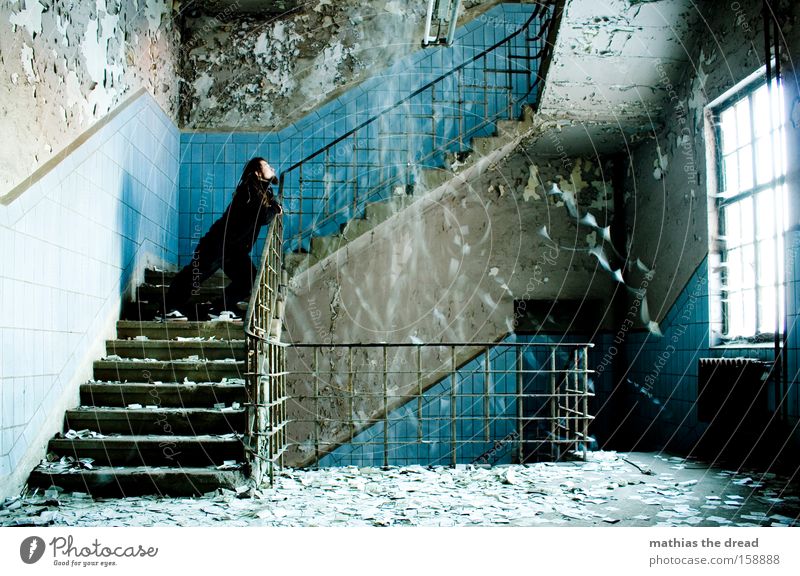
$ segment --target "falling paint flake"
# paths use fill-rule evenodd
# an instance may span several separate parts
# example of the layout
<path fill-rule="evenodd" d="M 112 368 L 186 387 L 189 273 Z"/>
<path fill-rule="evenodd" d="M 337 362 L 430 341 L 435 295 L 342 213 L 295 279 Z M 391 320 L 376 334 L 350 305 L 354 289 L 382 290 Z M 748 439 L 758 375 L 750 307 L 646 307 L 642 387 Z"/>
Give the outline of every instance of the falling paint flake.
<path fill-rule="evenodd" d="M 523 193 L 523 200 L 526 202 L 532 198 L 539 201 L 540 197 L 536 190 L 539 186 L 538 166 L 534 165 L 529 166 L 530 175 Z"/>
<path fill-rule="evenodd" d="M 8 19 L 11 24 L 24 27 L 32 37 L 42 33 L 42 14 L 45 10 L 41 3 L 37 0 L 25 0 L 24 4 L 25 9 L 19 12 L 10 15 Z"/>
<path fill-rule="evenodd" d="M 37 82 L 38 78 L 33 68 L 33 49 L 26 44 L 23 44 L 20 53 L 21 62 L 27 79 L 30 84 Z"/>
<path fill-rule="evenodd" d="M 456 259 L 451 257 L 450 261 L 449 270 L 449 274 L 451 277 L 456 275 L 458 271 L 460 262 Z"/>

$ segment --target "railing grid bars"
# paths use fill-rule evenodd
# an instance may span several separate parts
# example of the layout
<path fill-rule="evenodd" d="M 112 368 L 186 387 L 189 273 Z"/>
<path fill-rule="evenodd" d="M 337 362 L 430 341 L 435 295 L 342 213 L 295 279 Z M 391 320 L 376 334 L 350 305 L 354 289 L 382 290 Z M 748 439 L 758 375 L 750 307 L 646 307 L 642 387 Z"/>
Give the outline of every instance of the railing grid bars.
<path fill-rule="evenodd" d="M 276 469 L 283 465 L 283 458 L 287 449 L 286 368 L 284 353 L 285 345 L 279 342 L 279 330 L 275 322 L 279 312 L 279 287 L 281 283 L 282 241 L 282 219 L 279 214 L 269 226 L 255 283 L 244 324 L 246 343 L 247 423 L 244 439 L 249 472 L 257 484 L 266 478 L 273 484 Z"/>
<path fill-rule="evenodd" d="M 473 137 L 486 135 L 498 120 L 514 118 L 541 82 L 539 69 L 549 56 L 549 47 L 545 39 L 554 21 L 554 8 L 543 3 L 536 5 L 528 20 L 505 38 L 413 91 L 291 166 L 280 175 L 280 193 L 284 200 L 285 214 L 291 219 L 290 236 L 286 239 L 289 250 L 304 249 L 313 234 L 328 231 L 356 216 L 367 202 L 389 199 L 400 184 L 408 191 L 416 184 L 417 168 L 441 168 L 443 152 L 466 151 Z M 306 175 L 306 164 L 313 173 L 320 166 L 326 182 Z M 415 117 L 430 116 L 430 130 L 425 132 Z M 289 184 L 295 171 L 299 172 L 299 183 L 296 187 Z M 350 149 L 339 146 L 352 138 Z M 526 77 L 524 84 L 515 80 L 516 76 Z M 531 56 L 531 43 L 538 49 Z M 418 134 L 431 143 L 429 147 Z M 430 109 L 430 115 L 419 112 Z M 484 82 L 475 84 L 479 77 Z M 318 192 L 321 186 L 326 194 Z"/>
<path fill-rule="evenodd" d="M 313 386 L 298 385 L 292 399 L 302 408 L 292 422 L 313 432 L 314 463 L 327 465 L 344 458 L 357 465 L 387 465 L 406 463 L 457 465 L 499 457 L 498 444 L 503 446 L 504 457 L 520 464 L 542 459 L 559 460 L 569 455 L 586 458 L 589 439 L 589 386 L 588 343 L 503 343 L 369 344 L 291 344 L 295 354 L 310 347 L 314 358 L 310 370 L 292 372 L 296 383 L 313 380 Z M 338 447 L 347 447 L 342 456 L 337 454 Z M 298 438 L 294 441 L 298 447 L 304 442 Z M 493 458 L 484 458 L 488 450 Z"/>

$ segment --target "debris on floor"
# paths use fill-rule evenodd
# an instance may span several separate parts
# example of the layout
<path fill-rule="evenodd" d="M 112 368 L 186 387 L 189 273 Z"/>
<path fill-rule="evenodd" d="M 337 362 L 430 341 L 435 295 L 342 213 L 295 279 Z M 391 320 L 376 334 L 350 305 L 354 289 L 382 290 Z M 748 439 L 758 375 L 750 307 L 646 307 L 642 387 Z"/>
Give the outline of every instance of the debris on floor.
<path fill-rule="evenodd" d="M 285 470 L 276 477 L 275 487 L 223 489 L 196 498 L 136 497 L 117 499 L 95 499 L 84 493 L 66 493 L 56 487 L 0 502 L 0 525 L 9 526 L 495 526 L 800 526 L 800 496 L 796 486 L 777 474 L 726 470 L 679 458 L 645 453 L 619 455 L 613 452 L 592 452 L 587 462 L 542 463 L 488 467 L 465 466 L 449 467 L 345 467 L 314 470 Z M 69 461 L 52 463 L 56 466 L 80 466 L 88 463 Z M 233 461 L 220 466 L 239 466 Z"/>

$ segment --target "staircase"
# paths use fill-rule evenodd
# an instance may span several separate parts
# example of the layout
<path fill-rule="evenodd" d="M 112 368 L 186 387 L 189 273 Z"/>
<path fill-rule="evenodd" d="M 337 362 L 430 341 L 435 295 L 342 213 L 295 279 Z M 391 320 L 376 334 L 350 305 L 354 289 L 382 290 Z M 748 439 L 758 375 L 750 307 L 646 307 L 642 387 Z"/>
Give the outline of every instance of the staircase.
<path fill-rule="evenodd" d="M 155 269 L 146 269 L 144 277 L 144 282 L 136 288 L 135 297 L 130 301 L 124 304 L 121 314 L 121 319 L 150 321 L 164 314 L 163 304 L 168 288 L 174 273 Z M 230 282 L 222 271 L 218 271 L 204 282 L 189 301 L 189 307 L 193 309 L 197 306 L 198 319 L 206 320 L 203 304 L 211 302 L 220 295 L 220 291 Z M 243 312 L 238 310 L 234 310 L 237 316 L 243 316 Z"/>
<path fill-rule="evenodd" d="M 300 273 L 376 227 L 484 157 L 504 147 L 532 124 L 531 105 L 535 107 L 543 86 L 563 2 L 552 3 L 538 3 L 523 11 L 528 18 L 504 38 L 479 51 L 469 50 L 461 57 L 457 51 L 438 51 L 428 60 L 419 60 L 420 75 L 405 86 L 387 81 L 384 91 L 396 101 L 387 105 L 384 98 L 374 102 L 368 97 L 355 96 L 361 107 L 348 111 L 349 131 L 338 133 L 332 141 L 322 125 L 309 136 L 329 142 L 281 171 L 279 193 L 284 202 L 286 267 L 290 273 Z M 363 113 L 364 108 L 378 111 L 373 117 Z"/>
<path fill-rule="evenodd" d="M 298 250 L 284 255 L 284 265 L 290 275 L 301 272 L 332 254 L 360 236 L 369 232 L 376 226 L 399 213 L 429 192 L 436 189 L 462 174 L 481 159 L 493 155 L 495 163 L 501 159 L 496 152 L 532 133 L 535 125 L 534 113 L 530 106 L 523 106 L 521 120 L 500 120 L 496 122 L 496 131 L 494 136 L 472 138 L 468 151 L 447 154 L 444 168 L 421 168 L 417 183 L 412 188 L 414 194 L 396 194 L 385 200 L 366 203 L 363 218 L 353 218 L 341 225 L 339 233 L 311 237 L 309 251 Z"/>
<path fill-rule="evenodd" d="M 217 488 L 236 489 L 247 482 L 243 437 L 246 415 L 245 359 L 246 351 L 242 322 L 167 322 L 120 320 L 117 324 L 117 339 L 108 341 L 106 347 L 108 356 L 94 363 L 94 380 L 80 386 L 80 406 L 65 413 L 64 431 L 49 441 L 47 458 L 31 474 L 27 485 L 46 489 L 55 485 L 66 491 L 87 492 L 95 496 L 127 496 L 150 494 L 175 496 L 204 494 Z M 158 287 L 168 284 L 172 274 L 149 270 L 139 296 L 148 291 L 157 294 Z M 211 294 L 219 291 L 223 279 L 218 275 L 207 282 L 203 290 Z M 146 306 L 157 308 L 156 298 L 151 297 Z"/>

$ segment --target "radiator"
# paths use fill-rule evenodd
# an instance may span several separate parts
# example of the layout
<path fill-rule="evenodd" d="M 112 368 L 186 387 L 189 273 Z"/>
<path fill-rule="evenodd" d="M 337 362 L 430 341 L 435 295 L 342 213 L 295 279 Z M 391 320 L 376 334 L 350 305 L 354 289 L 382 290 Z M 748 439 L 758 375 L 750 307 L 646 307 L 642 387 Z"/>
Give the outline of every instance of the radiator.
<path fill-rule="evenodd" d="M 751 358 L 702 358 L 698 360 L 698 390 L 697 411 L 698 421 L 708 422 L 736 424 L 745 419 L 750 420 L 761 417 L 767 412 L 767 390 L 766 381 L 771 363 Z"/>

